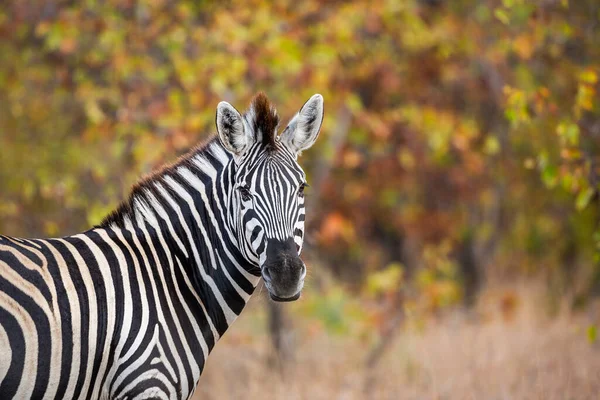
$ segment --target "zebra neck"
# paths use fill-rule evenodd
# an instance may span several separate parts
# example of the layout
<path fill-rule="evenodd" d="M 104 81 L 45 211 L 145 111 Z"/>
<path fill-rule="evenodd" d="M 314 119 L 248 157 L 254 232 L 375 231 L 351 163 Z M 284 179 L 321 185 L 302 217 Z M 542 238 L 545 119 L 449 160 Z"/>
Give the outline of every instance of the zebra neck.
<path fill-rule="evenodd" d="M 152 249 L 160 249 L 156 267 L 166 271 L 165 276 L 172 274 L 178 278 L 177 284 L 191 286 L 204 315 L 201 319 L 206 321 L 218 336 L 207 342 L 210 348 L 241 312 L 254 290 L 259 280 L 260 272 L 256 265 L 246 258 L 240 250 L 232 221 L 229 216 L 232 194 L 231 155 L 225 151 L 218 140 L 213 139 L 203 147 L 190 153 L 175 163 L 137 185 L 128 201 L 107 218 L 100 226 L 124 229 L 132 233 L 140 243 L 145 243 Z"/>

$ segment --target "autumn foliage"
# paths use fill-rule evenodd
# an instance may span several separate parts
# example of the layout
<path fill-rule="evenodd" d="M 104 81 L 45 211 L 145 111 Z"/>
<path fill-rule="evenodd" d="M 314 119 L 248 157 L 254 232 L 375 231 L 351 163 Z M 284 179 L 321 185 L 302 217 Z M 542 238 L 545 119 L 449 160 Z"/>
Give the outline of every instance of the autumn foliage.
<path fill-rule="evenodd" d="M 109 0 L 105 1 L 7 0 L 0 7 L 0 232 L 16 236 L 53 236 L 73 233 L 90 227 L 117 205 L 137 178 L 182 153 L 214 132 L 215 107 L 221 99 L 243 107 L 258 90 L 265 91 L 286 121 L 312 93 L 323 93 L 326 108 L 321 139 L 301 159 L 309 177 L 306 258 L 311 262 L 314 296 L 298 309 L 319 319 L 330 330 L 364 332 L 372 328 L 385 336 L 388 322 L 403 312 L 429 316 L 449 306 L 475 304 L 483 286 L 534 278 L 544 283 L 553 305 L 565 299 L 575 309 L 600 291 L 600 3 L 595 0 L 521 0 L 291 1 L 233 1 Z M 510 312 L 520 303 L 509 294 L 500 303 Z M 358 328 L 347 325 L 350 320 L 360 321 Z"/>

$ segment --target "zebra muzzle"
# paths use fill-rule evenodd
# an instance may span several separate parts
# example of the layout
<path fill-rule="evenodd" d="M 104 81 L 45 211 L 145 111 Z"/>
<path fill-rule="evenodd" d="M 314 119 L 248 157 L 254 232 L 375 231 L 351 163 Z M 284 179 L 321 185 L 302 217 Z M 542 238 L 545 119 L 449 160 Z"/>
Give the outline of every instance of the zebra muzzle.
<path fill-rule="evenodd" d="M 268 290 L 272 300 L 281 302 L 297 300 L 300 296 L 306 273 L 306 268 L 303 262 L 298 255 L 296 245 L 292 237 L 284 241 L 273 239 L 267 239 L 267 256 L 264 264 L 261 269 L 263 279 Z"/>

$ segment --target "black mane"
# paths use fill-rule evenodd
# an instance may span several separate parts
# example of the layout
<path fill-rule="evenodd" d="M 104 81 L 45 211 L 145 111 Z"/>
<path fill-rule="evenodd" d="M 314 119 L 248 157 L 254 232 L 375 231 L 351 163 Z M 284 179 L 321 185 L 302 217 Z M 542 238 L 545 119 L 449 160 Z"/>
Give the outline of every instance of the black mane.
<path fill-rule="evenodd" d="M 192 160 L 197 154 L 202 152 L 212 143 L 219 140 L 217 136 L 213 136 L 206 142 L 193 148 L 187 153 L 171 164 L 166 164 L 154 172 L 144 177 L 133 186 L 127 199 L 101 221 L 95 228 L 106 228 L 112 226 L 123 228 L 127 219 L 134 222 L 135 218 L 134 212 L 135 202 L 148 203 L 150 194 L 157 199 L 162 198 L 155 184 L 161 182 L 168 176 L 175 174 L 176 169 L 182 166 L 193 170 Z M 256 135 L 262 134 L 262 137 L 258 137 L 267 149 L 276 150 L 277 130 L 280 120 L 276 110 L 263 92 L 259 92 L 253 99 L 249 110 L 244 116 L 252 126 Z M 162 186 L 168 189 L 168 184 Z"/>
<path fill-rule="evenodd" d="M 270 148 L 276 149 L 277 129 L 279 125 L 280 119 L 274 106 L 269 101 L 267 97 L 263 92 L 259 92 L 252 101 L 251 106 L 254 115 L 253 128 L 255 134 L 262 133 L 262 144 Z"/>

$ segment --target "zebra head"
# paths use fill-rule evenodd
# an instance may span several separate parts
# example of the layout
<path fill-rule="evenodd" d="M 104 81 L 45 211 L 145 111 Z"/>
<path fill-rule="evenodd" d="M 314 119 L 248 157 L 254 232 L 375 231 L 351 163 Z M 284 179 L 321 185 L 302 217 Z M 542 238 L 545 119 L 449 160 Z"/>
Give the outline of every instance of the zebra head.
<path fill-rule="evenodd" d="M 313 144 L 318 136 L 323 118 L 323 97 L 319 94 L 313 95 L 292 119 L 281 135 L 277 134 L 279 119 L 276 111 L 264 94 L 259 93 L 254 99 L 250 107 L 243 115 L 227 102 L 222 102 L 218 105 L 216 119 L 217 130 L 222 145 L 234 155 L 230 165 L 233 170 L 232 209 L 228 210 L 242 251 L 247 258 L 260 267 L 262 276 L 271 298 L 276 301 L 291 301 L 299 298 L 307 268 L 300 257 L 303 242 L 305 213 L 304 202 L 304 189 L 307 185 L 305 173 L 297 162 L 298 155 Z"/>

